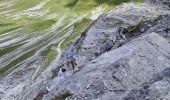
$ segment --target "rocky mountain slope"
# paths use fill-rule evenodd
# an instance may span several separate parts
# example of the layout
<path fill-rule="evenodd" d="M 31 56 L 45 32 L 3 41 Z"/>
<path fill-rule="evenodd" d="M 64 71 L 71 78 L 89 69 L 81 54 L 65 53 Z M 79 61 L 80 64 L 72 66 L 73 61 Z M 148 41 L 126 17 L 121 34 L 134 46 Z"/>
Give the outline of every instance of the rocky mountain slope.
<path fill-rule="evenodd" d="M 100 17 L 75 43 L 71 48 L 79 48 L 75 50 L 77 53 L 77 58 L 81 63 L 80 67 L 80 71 L 69 77 L 57 83 L 56 83 L 55 87 L 42 99 L 47 100 L 63 94 L 66 91 L 70 91 L 73 95 L 67 98 L 69 100 L 110 100 L 169 100 L 170 84 L 169 80 L 170 56 L 170 41 L 169 37 L 170 31 L 169 32 L 170 21 L 169 10 L 166 10 L 168 6 L 164 4 L 164 3 L 168 4 L 169 1 L 163 1 L 163 5 L 164 6 L 160 7 L 160 1 L 156 2 L 157 6 L 145 4 L 138 6 L 132 4 L 124 5 L 119 8 L 117 8 L 108 14 Z"/>
<path fill-rule="evenodd" d="M 121 100 L 125 99 L 129 100 L 133 99 L 137 100 L 141 99 L 141 100 L 146 98 L 154 100 L 159 97 L 164 98 L 164 95 L 169 92 L 169 84 L 168 77 L 170 62 L 170 46 L 167 40 L 155 33 L 149 34 L 134 40 L 117 49 L 108 52 L 103 54 L 99 57 L 97 59 L 93 60 L 87 64 L 83 69 L 72 76 L 67 78 L 63 80 L 58 83 L 55 83 L 56 85 L 44 99 L 44 100 L 48 100 L 48 98 L 52 98 L 54 94 L 56 95 L 69 90 L 74 95 L 68 99 L 75 100 L 73 99 L 80 100 L 89 100 L 93 99 L 102 100 Z M 138 89 L 139 86 L 139 91 Z"/>
<path fill-rule="evenodd" d="M 58 49 L 56 51 L 62 52 L 50 65 L 47 69 L 43 70 L 38 76 L 36 72 L 30 70 L 35 70 L 36 64 L 42 62 L 38 60 L 36 61 L 28 67 L 26 66 L 15 72 L 10 74 L 1 80 L 0 97 L 3 100 L 32 100 L 36 98 L 38 100 L 64 99 L 71 100 L 168 100 L 170 97 L 170 80 L 169 82 L 170 66 L 170 21 L 169 0 L 149 0 L 151 1 L 141 4 L 129 3 L 121 5 L 115 8 L 107 14 L 103 14 L 95 21 L 79 36 L 75 40 L 71 41 L 67 47 L 62 51 Z M 61 64 L 65 63 L 65 53 L 71 49 L 73 49 L 76 54 L 76 60 L 78 64 L 74 73 L 75 74 L 69 75 L 63 79 L 56 78 L 51 79 L 52 70 L 58 70 Z M 50 87 L 50 91 L 46 93 L 46 87 Z M 60 49 L 62 43 L 61 41 L 58 46 Z M 36 58 L 38 54 L 30 59 Z M 58 42 L 62 40 L 59 39 Z"/>
<path fill-rule="evenodd" d="M 0 0 L 0 61 L 0 98 L 9 99 L 11 100 L 13 98 L 5 98 L 17 93 L 15 92 L 20 92 L 25 85 L 33 81 L 47 68 L 54 62 L 59 58 L 62 52 L 61 51 L 70 41 L 76 37 L 88 27 L 98 16 L 114 7 L 114 1 L 111 6 L 107 3 L 98 2 L 94 0 L 85 0 L 87 1 L 81 0 Z M 115 5 L 122 3 L 123 2 L 118 2 Z"/>

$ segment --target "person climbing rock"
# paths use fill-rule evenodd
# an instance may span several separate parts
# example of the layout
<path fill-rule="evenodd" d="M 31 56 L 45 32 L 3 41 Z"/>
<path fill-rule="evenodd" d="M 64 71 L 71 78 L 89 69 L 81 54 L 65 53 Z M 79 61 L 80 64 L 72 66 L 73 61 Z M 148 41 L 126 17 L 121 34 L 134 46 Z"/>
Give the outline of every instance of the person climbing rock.
<path fill-rule="evenodd" d="M 76 61 L 74 57 L 75 54 L 74 54 L 73 50 L 69 50 L 71 51 L 66 54 L 67 65 L 70 69 L 72 67 L 73 71 L 75 69 L 75 65 L 77 65 Z M 71 63 L 71 67 L 70 66 Z"/>
<path fill-rule="evenodd" d="M 60 69 L 58 73 L 58 77 L 64 78 L 65 76 L 66 69 L 64 68 L 60 68 Z"/>

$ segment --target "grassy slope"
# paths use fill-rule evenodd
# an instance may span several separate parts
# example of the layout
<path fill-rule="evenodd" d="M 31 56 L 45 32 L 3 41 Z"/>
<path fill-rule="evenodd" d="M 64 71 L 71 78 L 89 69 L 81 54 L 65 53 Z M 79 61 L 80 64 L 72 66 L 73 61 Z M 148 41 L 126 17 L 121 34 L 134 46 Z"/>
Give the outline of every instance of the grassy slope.
<path fill-rule="evenodd" d="M 90 15 L 92 10 L 93 10 L 100 5 L 106 10 L 110 10 L 113 6 L 118 5 L 123 2 L 127 2 L 130 0 L 50 0 L 40 9 L 35 11 L 29 12 L 26 11 L 28 9 L 34 7 L 40 3 L 44 1 L 45 0 L 8 0 L 9 1 L 7 2 L 14 1 L 13 5 L 9 7 L 5 8 L 8 5 L 0 6 L 0 13 L 7 11 L 11 11 L 4 14 L 0 14 L 0 35 L 15 30 L 22 27 L 22 31 L 19 32 L 22 34 L 29 34 L 27 33 L 42 31 L 48 29 L 50 31 L 51 28 L 53 24 L 54 24 L 62 18 L 60 17 L 66 16 L 62 22 L 62 23 L 61 27 L 48 35 L 47 35 L 46 39 L 36 43 L 36 45 L 39 45 L 45 41 L 45 42 L 50 40 L 55 34 L 58 36 L 62 36 L 69 31 L 69 27 L 65 29 L 65 30 L 59 33 L 62 29 L 65 26 L 71 22 L 78 17 L 82 16 L 87 15 L 86 17 L 72 25 L 70 27 L 74 27 L 72 34 L 68 37 L 65 40 L 61 46 L 63 48 L 72 40 L 81 33 L 89 26 L 92 21 L 89 18 Z M 56 51 L 50 48 L 54 47 L 53 46 L 57 47 L 57 44 L 53 44 L 55 45 L 50 45 L 47 49 L 42 55 L 43 57 L 44 55 L 43 61 L 46 63 L 43 63 L 43 69 L 45 68 L 52 62 L 56 55 Z M 0 74 L 12 67 L 23 61 L 34 54 L 35 53 L 37 49 L 35 49 L 31 50 L 31 48 L 33 48 L 36 46 L 29 47 L 30 49 L 31 51 L 28 52 L 12 62 L 5 68 L 1 70 L 0 69 Z M 0 49 L 1 52 L 2 50 L 1 56 L 19 48 L 22 45 L 10 45 L 12 46 L 5 49 Z M 39 16 L 39 14 L 36 14 L 32 16 L 24 15 L 18 17 L 17 19 L 11 16 L 21 13 L 23 13 L 24 10 L 28 13 L 32 13 L 47 12 L 43 16 Z M 0 0 L 0 4 L 6 3 L 7 1 L 7 0 Z M 43 34 L 47 33 L 44 31 Z M 137 0 L 138 2 L 142 0 Z M 46 45 L 46 43 L 43 44 Z"/>

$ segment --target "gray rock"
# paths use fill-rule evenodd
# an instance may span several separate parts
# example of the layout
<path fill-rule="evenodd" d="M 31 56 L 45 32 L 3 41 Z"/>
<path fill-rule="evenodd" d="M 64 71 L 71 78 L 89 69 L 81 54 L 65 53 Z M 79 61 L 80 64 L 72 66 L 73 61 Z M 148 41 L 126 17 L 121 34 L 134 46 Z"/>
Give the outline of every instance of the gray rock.
<path fill-rule="evenodd" d="M 124 99 L 129 100 L 129 99 L 138 100 L 168 100 L 167 98 L 169 95 L 168 96 L 169 92 L 169 83 L 170 85 L 169 81 L 170 79 L 169 72 L 170 74 L 170 69 L 169 67 L 165 69 L 159 73 L 153 76 L 149 81 L 144 83 L 138 88 L 131 90 L 128 94 Z"/>
<path fill-rule="evenodd" d="M 167 81 L 165 81 L 161 80 L 163 81 L 158 81 L 153 84 L 149 87 L 150 93 L 149 92 L 149 97 L 146 98 L 151 99 L 152 98 L 154 100 L 154 99 L 158 99 L 158 97 L 160 97 L 166 94 L 170 91 L 170 83 Z"/>
<path fill-rule="evenodd" d="M 104 43 L 99 46 L 100 48 L 100 54 L 101 54 L 110 50 L 111 50 L 111 49 L 114 45 L 114 44 L 113 40 L 106 40 Z"/>
<path fill-rule="evenodd" d="M 99 57 L 86 65 L 83 69 L 72 76 L 68 78 L 65 79 L 56 86 L 43 100 L 47 100 L 52 97 L 50 96 L 52 95 L 56 95 L 61 93 L 66 90 L 68 90 L 75 94 L 73 95 L 71 100 L 76 100 L 81 97 L 85 99 L 82 100 L 90 100 L 100 98 L 102 97 L 106 99 L 104 100 L 109 100 L 110 97 L 106 98 L 106 94 L 109 94 L 114 93 L 117 100 L 122 99 L 122 98 L 127 92 L 137 88 L 144 83 L 149 81 L 156 73 L 162 72 L 162 71 L 170 66 L 170 59 L 166 57 L 170 57 L 170 45 L 167 40 L 166 40 L 157 34 L 156 33 L 152 33 L 150 34 L 149 34 L 134 40 L 117 49 L 112 50 L 103 54 Z M 160 82 L 153 84 L 152 88 L 150 88 L 154 91 L 158 91 L 155 95 L 159 95 L 159 93 L 165 92 L 169 92 L 169 88 L 165 89 L 165 87 L 161 84 L 165 84 L 168 85 L 168 83 L 163 81 L 160 81 Z M 154 87 L 160 87 L 158 90 Z"/>

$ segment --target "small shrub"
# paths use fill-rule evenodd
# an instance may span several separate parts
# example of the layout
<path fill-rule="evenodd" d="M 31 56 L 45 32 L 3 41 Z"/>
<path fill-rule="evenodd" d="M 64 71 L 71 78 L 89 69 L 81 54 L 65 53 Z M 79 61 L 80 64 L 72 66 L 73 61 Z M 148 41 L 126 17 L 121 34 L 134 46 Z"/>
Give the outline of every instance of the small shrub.
<path fill-rule="evenodd" d="M 58 95 L 51 99 L 54 100 L 64 100 L 68 97 L 74 95 L 68 91 L 67 91 L 63 93 Z"/>

